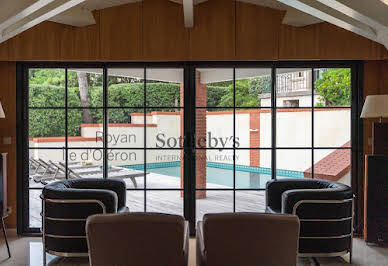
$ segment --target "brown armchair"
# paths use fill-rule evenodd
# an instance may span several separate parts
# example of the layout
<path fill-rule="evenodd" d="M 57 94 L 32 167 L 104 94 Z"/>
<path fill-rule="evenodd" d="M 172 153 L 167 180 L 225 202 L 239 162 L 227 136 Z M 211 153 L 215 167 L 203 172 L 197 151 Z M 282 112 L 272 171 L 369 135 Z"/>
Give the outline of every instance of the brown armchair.
<path fill-rule="evenodd" d="M 188 261 L 189 236 L 188 231 L 188 224 L 182 216 L 164 214 L 150 213 L 125 213 L 122 214 L 94 215 L 88 218 L 86 226 L 88 244 L 89 248 L 89 257 L 91 266 L 104 266 L 108 265 L 125 266 L 135 265 L 138 266 L 152 266 L 156 265 L 165 266 L 169 265 L 186 266 Z"/>
<path fill-rule="evenodd" d="M 226 213 L 224 214 L 206 214 L 203 219 L 203 222 L 198 222 L 197 231 L 197 266 L 211 266 L 215 265 L 230 266 L 254 266 L 261 265 L 284 266 L 296 265 L 298 248 L 299 220 L 295 215 L 285 215 L 254 213 Z"/>

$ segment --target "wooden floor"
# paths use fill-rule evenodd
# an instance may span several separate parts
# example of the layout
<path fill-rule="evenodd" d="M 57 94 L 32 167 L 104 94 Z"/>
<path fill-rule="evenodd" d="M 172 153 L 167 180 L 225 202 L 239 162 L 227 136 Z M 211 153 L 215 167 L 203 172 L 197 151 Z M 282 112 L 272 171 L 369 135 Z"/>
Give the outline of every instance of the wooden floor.
<path fill-rule="evenodd" d="M 137 191 L 129 190 L 127 193 L 127 205 L 132 212 L 143 212 L 145 207 L 144 200 L 146 197 L 146 212 L 159 212 L 183 215 L 183 199 L 181 196 L 181 191 L 147 191 L 141 190 Z M 196 219 L 200 221 L 205 213 L 224 212 L 233 212 L 233 191 L 222 191 L 222 189 L 226 189 L 230 187 L 207 183 L 207 188 L 212 188 L 221 189 L 218 191 L 207 191 L 205 199 L 197 199 L 196 212 Z M 235 191 L 235 212 L 262 212 L 265 208 L 265 195 L 264 191 Z M 146 183 L 146 188 L 171 189 L 180 189 L 180 179 L 172 177 L 154 173 L 147 174 Z M 41 227 L 41 201 L 39 197 L 41 193 L 40 189 L 36 190 L 30 190 L 30 227 Z M 144 188 L 144 177 L 137 178 L 138 188 Z M 30 180 L 30 187 L 42 187 L 42 185 Z M 134 188 L 133 184 L 130 179 L 126 179 L 127 188 Z"/>

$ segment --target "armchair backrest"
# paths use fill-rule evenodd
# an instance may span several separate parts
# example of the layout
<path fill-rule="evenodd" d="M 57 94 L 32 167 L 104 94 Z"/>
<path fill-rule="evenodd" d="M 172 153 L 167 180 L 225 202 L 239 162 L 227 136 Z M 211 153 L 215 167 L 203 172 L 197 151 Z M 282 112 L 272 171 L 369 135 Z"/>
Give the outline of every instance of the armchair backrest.
<path fill-rule="evenodd" d="M 299 227 L 299 220 L 296 216 L 290 215 L 267 214 L 257 213 L 227 213 L 223 214 L 208 214 L 204 216 L 203 223 L 203 235 L 206 258 L 206 265 L 242 265 L 246 266 L 255 265 L 295 265 L 297 258 Z"/>
<path fill-rule="evenodd" d="M 183 217 L 174 215 L 150 213 L 124 213 L 122 214 L 94 215 L 88 218 L 86 226 L 90 260 L 90 265 L 94 266 L 111 265 L 140 265 L 144 266 L 159 265 L 175 265 L 180 266 L 187 265 L 188 233 L 188 227 Z"/>

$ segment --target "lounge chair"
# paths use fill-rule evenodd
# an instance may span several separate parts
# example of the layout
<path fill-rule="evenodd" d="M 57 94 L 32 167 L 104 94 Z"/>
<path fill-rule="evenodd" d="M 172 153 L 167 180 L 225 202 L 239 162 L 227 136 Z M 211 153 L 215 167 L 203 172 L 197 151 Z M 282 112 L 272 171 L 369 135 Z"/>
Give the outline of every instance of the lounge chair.
<path fill-rule="evenodd" d="M 137 177 L 144 176 L 144 172 L 125 168 L 116 167 L 108 170 L 109 176 L 111 178 L 119 178 L 121 179 L 130 178 L 135 188 L 137 188 L 137 183 L 135 178 Z M 103 170 L 97 171 L 91 171 L 77 172 L 70 168 L 67 168 L 68 178 L 102 178 L 103 174 Z M 63 175 L 59 177 L 58 174 L 49 177 L 45 177 L 41 178 L 41 184 L 47 184 L 51 181 L 58 179 L 62 179 L 66 178 Z M 59 164 L 51 162 L 55 166 L 56 166 L 59 172 L 66 174 L 66 169 L 63 164 Z"/>

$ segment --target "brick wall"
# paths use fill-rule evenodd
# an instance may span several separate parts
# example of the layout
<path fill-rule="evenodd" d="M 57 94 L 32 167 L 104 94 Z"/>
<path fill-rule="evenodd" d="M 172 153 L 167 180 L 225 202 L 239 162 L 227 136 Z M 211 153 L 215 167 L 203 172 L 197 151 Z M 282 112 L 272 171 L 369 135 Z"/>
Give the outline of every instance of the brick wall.
<path fill-rule="evenodd" d="M 206 150 L 203 149 L 201 150 L 196 149 L 196 188 L 206 188 Z M 206 121 L 206 109 L 205 108 L 201 109 L 196 109 L 196 140 L 201 139 L 206 139 L 207 132 Z M 196 77 L 196 106 L 206 106 L 207 100 L 207 88 L 206 84 L 202 84 L 200 81 L 200 74 L 201 73 L 197 72 Z M 206 191 L 198 191 L 196 195 L 197 199 L 206 197 Z M 201 142 L 201 146 L 206 146 L 206 140 L 205 142 Z"/>
<path fill-rule="evenodd" d="M 250 146 L 252 149 L 252 147 L 256 148 L 260 147 L 260 112 L 256 111 L 252 111 L 254 112 L 250 112 L 250 123 L 249 127 L 251 131 L 250 132 Z M 257 149 L 255 150 L 250 149 L 250 166 L 259 167 L 260 165 L 260 150 Z"/>
<path fill-rule="evenodd" d="M 206 188 L 206 150 L 196 150 L 196 188 Z M 206 127 L 206 109 L 196 109 L 196 137 L 197 139 L 201 138 L 206 139 L 207 128 Z M 206 84 L 202 84 L 200 81 L 200 73 L 197 73 L 196 80 L 196 102 L 197 106 L 206 106 L 207 98 L 207 91 Z M 181 152 L 181 167 L 180 171 L 181 175 L 181 186 L 183 189 L 184 175 L 184 162 L 183 158 L 184 154 L 183 149 Z M 184 136 L 184 117 L 183 110 L 180 111 L 181 121 L 181 135 Z M 197 199 L 204 198 L 206 197 L 206 191 L 198 191 L 196 194 Z M 184 88 L 182 83 L 180 86 L 180 98 L 182 104 L 184 100 Z M 201 142 L 201 144 L 205 146 L 207 142 Z M 180 194 L 183 196 L 183 193 Z"/>

